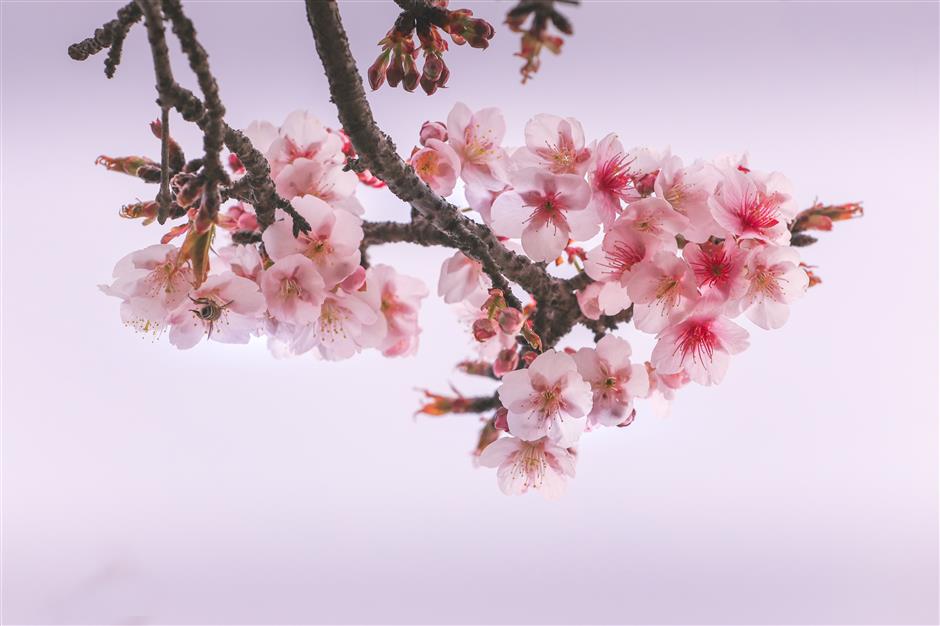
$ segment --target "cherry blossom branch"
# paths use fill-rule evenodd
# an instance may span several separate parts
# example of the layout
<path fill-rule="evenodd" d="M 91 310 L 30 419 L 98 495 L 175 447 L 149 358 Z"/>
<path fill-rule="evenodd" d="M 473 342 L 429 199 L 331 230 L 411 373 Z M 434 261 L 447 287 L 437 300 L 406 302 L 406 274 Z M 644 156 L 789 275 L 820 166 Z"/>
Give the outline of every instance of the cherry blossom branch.
<path fill-rule="evenodd" d="M 458 248 L 470 257 L 480 262 L 493 280 L 495 287 L 503 290 L 508 298 L 512 297 L 508 279 L 514 281 L 537 298 L 554 289 L 555 282 L 542 270 L 532 271 L 533 263 L 508 251 L 489 230 L 466 217 L 453 205 L 433 192 L 400 157 L 394 144 L 377 126 L 366 97 L 356 63 L 352 56 L 336 3 L 306 0 L 307 12 L 319 56 L 323 64 L 340 121 L 364 165 L 383 181 L 396 196 L 413 207 L 441 231 L 452 235 Z"/>
<path fill-rule="evenodd" d="M 159 100 L 157 104 L 177 110 L 185 121 L 195 123 L 204 133 L 210 172 L 217 177 L 216 184 L 227 180 L 219 163 L 218 168 L 212 155 L 216 154 L 217 136 L 221 133 L 222 143 L 237 156 L 246 170 L 248 193 L 239 193 L 239 198 L 250 202 L 256 209 L 259 223 L 262 229 L 273 223 L 276 207 L 282 209 L 292 217 L 295 232 L 309 231 L 309 223 L 293 209 L 288 201 L 278 196 L 270 176 L 270 168 L 263 154 L 257 150 L 243 133 L 227 125 L 222 118 L 224 110 L 218 97 L 217 87 L 209 69 L 206 54 L 196 39 L 193 25 L 183 14 L 178 0 L 167 0 L 163 8 L 168 10 L 168 15 L 204 91 L 209 94 L 212 104 L 208 107 L 190 91 L 175 82 L 170 63 L 160 2 L 153 0 L 138 0 L 119 9 L 118 17 L 97 30 L 94 37 L 84 40 L 69 47 L 69 55 L 76 60 L 83 60 L 122 40 L 130 26 L 144 16 L 153 58 Z M 211 193 L 210 181 L 209 210 L 213 209 L 215 193 Z M 204 159 L 192 163 L 194 170 L 207 163 Z M 161 223 L 167 218 L 164 213 Z"/>
<path fill-rule="evenodd" d="M 504 291 L 508 300 L 512 297 L 506 278 L 518 284 L 536 299 L 538 306 L 532 318 L 534 330 L 541 337 L 543 348 L 550 348 L 579 322 L 587 324 L 597 335 L 616 326 L 617 319 L 591 320 L 583 317 L 572 289 L 566 282 L 548 274 L 544 264 L 537 264 L 506 249 L 488 228 L 467 218 L 454 206 L 431 190 L 400 157 L 393 142 L 376 124 L 366 97 L 355 60 L 352 56 L 336 2 L 330 1 L 306 0 L 308 19 L 340 119 L 364 165 L 386 183 L 392 193 L 413 207 L 440 231 L 452 237 L 455 247 L 480 263 L 493 280 L 494 286 Z M 510 301 L 510 306 L 519 306 Z"/>

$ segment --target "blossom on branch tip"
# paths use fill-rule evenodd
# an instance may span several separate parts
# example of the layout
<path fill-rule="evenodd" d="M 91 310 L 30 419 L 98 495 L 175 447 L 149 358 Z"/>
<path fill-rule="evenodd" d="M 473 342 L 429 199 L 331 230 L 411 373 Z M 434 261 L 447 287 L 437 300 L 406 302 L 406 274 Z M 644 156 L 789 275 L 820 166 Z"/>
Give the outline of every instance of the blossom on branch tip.
<path fill-rule="evenodd" d="M 501 402 L 508 410 L 508 423 L 511 434 L 527 441 L 533 441 L 547 436 L 553 442 L 567 446 L 576 442 L 585 426 L 585 419 L 592 407 L 592 393 L 590 384 L 585 381 L 579 373 L 574 359 L 566 353 L 548 350 L 537 357 L 527 368 L 506 373 L 497 392 Z"/>
<path fill-rule="evenodd" d="M 480 466 L 497 468 L 497 479 L 501 490 L 508 495 L 521 495 L 532 489 L 540 491 L 547 499 L 558 499 L 565 491 L 567 478 L 575 476 L 575 456 L 568 449 L 545 438 L 532 441 L 510 436 L 500 438 L 488 445 L 479 456 L 478 462 Z"/>

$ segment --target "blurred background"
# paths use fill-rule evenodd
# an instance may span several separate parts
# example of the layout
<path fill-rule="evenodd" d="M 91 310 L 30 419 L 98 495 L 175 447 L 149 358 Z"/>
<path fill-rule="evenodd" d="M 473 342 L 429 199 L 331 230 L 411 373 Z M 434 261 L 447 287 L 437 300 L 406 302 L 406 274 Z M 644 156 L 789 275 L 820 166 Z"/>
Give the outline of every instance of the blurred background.
<path fill-rule="evenodd" d="M 504 108 L 510 145 L 520 145 L 526 120 L 539 111 L 578 117 L 591 140 L 616 130 L 626 145 L 668 146 L 688 160 L 748 149 L 754 168 L 782 171 L 794 181 L 800 203 L 864 201 L 866 218 L 842 224 L 802 253 L 824 281 L 795 306 L 789 324 L 771 333 L 749 326 L 752 342 L 719 388 L 688 387 L 666 419 L 643 407 L 633 425 L 584 437 L 576 479 L 561 502 L 502 496 L 492 470 L 473 469 L 470 455 L 480 425 L 475 416 L 413 419 L 421 388 L 485 392 L 493 387 L 453 370 L 471 348 L 451 309 L 432 296 L 422 309 L 423 345 L 417 358 L 388 360 L 371 351 L 349 361 L 274 360 L 260 341 L 245 347 L 208 343 L 186 353 L 121 326 L 118 301 L 98 292 L 121 255 L 157 241 L 163 229 L 117 218 L 120 205 L 154 196 L 156 188 L 93 165 L 97 155 L 159 154 L 147 124 L 158 115 L 150 55 L 142 25 L 131 31 L 115 80 L 103 78 L 103 53 L 81 64 L 69 59 L 65 49 L 113 17 L 120 4 L 108 2 L 3 2 L 2 16 L 2 622 L 61 624 L 274 623 L 929 623 L 938 621 L 938 5 L 934 3 L 691 3 L 591 2 L 568 9 L 576 33 L 527 86 L 519 85 L 518 38 L 500 24 L 512 2 L 453 2 L 498 25 L 489 51 L 452 47 L 450 87 L 432 97 L 385 88 L 369 96 L 379 122 L 407 153 L 423 120 L 444 119 L 455 101 Z M 331 126 L 336 120 L 301 2 L 186 2 L 211 59 L 232 126 L 243 127 L 256 118 L 279 123 L 292 109 L 308 108 Z M 349 2 L 341 7 L 361 70 L 369 66 L 398 11 L 392 2 Z M 444 251 L 397 245 L 374 250 L 373 258 L 425 279 L 433 292 Z M 407 209 L 386 191 L 361 190 L 360 195 L 373 219 L 407 219 Z M 200 137 L 176 118 L 172 131 L 192 156 L 200 152 Z M 625 332 L 643 358 L 652 342 L 631 328 Z M 177 77 L 195 86 L 172 40 Z"/>

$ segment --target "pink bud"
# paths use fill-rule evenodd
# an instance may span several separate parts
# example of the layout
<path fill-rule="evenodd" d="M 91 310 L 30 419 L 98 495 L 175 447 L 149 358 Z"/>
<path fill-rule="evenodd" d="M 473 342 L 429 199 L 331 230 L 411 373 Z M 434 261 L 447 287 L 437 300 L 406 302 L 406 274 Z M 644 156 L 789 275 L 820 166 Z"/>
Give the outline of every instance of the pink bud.
<path fill-rule="evenodd" d="M 380 88 L 384 82 L 386 77 L 386 72 L 389 62 L 389 51 L 385 51 L 379 55 L 373 64 L 368 68 L 368 78 L 372 90 L 376 90 Z"/>
<path fill-rule="evenodd" d="M 493 364 L 493 371 L 494 375 L 501 378 L 506 373 L 513 371 L 517 368 L 519 361 L 518 351 L 514 348 L 510 348 L 499 351 L 500 352 Z"/>
<path fill-rule="evenodd" d="M 426 146 L 429 139 L 436 139 L 443 142 L 446 142 L 448 138 L 447 127 L 441 122 L 433 121 L 427 121 L 422 126 L 419 137 L 419 141 L 422 146 Z"/>
<path fill-rule="evenodd" d="M 482 318 L 475 321 L 472 327 L 473 337 L 479 342 L 484 342 L 496 336 L 499 330 L 498 326 L 495 320 L 487 318 Z"/>
<path fill-rule="evenodd" d="M 496 412 L 494 419 L 494 427 L 498 430 L 506 432 L 509 432 L 508 421 L 508 410 L 504 407 L 500 407 Z"/>
<path fill-rule="evenodd" d="M 403 56 L 403 60 L 404 74 L 402 78 L 402 85 L 406 91 L 411 92 L 417 88 L 421 76 L 417 68 L 414 58 L 409 54 Z"/>
<path fill-rule="evenodd" d="M 230 154 L 228 160 L 229 166 L 233 173 L 238 174 L 243 173 L 245 169 L 239 158 L 236 154 Z"/>
<path fill-rule="evenodd" d="M 638 193 L 645 197 L 653 193 L 654 189 L 654 184 L 658 174 L 658 169 L 657 171 L 645 174 L 635 180 L 634 185 Z"/>
<path fill-rule="evenodd" d="M 525 320 L 523 313 L 514 307 L 506 307 L 499 312 L 497 318 L 500 329 L 505 333 L 509 335 L 515 335 L 519 333 Z"/>

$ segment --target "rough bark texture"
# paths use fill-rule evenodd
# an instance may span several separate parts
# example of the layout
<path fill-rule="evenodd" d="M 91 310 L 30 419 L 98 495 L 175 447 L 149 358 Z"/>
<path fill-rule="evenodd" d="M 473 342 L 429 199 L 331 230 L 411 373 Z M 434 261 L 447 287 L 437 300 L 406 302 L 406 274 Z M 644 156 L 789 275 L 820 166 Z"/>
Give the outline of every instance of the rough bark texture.
<path fill-rule="evenodd" d="M 329 83 L 332 99 L 337 108 L 339 118 L 363 164 L 385 182 L 392 193 L 413 207 L 441 232 L 452 238 L 454 246 L 480 262 L 494 281 L 494 285 L 509 293 L 508 281 L 516 283 L 534 297 L 539 305 L 533 319 L 536 332 L 542 337 L 543 347 L 551 347 L 582 318 L 574 293 L 566 282 L 548 274 L 544 264 L 537 264 L 506 249 L 488 228 L 467 218 L 453 205 L 432 191 L 400 157 L 394 144 L 378 127 L 371 112 L 356 63 L 351 53 L 336 1 L 306 0 L 307 14 L 318 52 Z"/>

